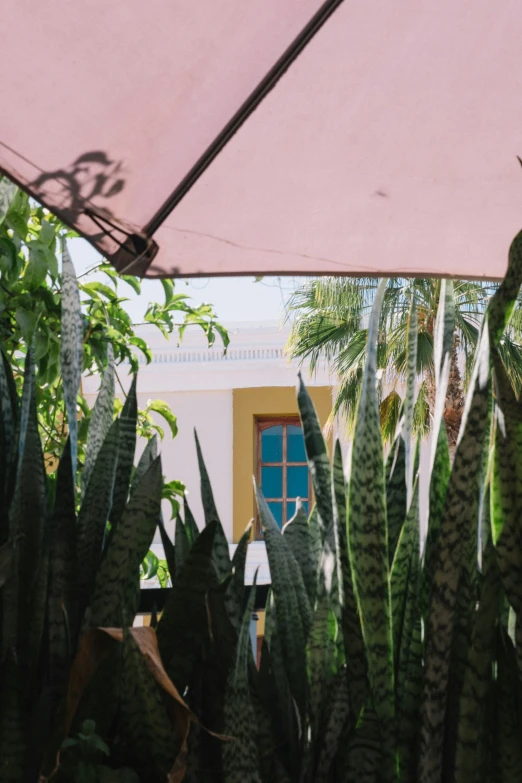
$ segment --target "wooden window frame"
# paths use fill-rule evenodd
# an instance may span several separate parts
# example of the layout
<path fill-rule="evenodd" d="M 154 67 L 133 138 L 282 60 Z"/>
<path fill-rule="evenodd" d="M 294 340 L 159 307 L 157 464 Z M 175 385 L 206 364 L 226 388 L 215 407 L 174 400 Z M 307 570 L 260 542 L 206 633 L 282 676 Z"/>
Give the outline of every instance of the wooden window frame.
<path fill-rule="evenodd" d="M 299 416 L 290 415 L 286 416 L 255 416 L 255 474 L 257 483 L 261 488 L 261 467 L 282 467 L 282 498 L 264 498 L 269 502 L 282 502 L 282 527 L 288 522 L 287 515 L 287 502 L 295 502 L 296 498 L 287 498 L 287 467 L 308 467 L 308 461 L 292 462 L 287 462 L 287 426 L 299 426 L 302 430 L 302 423 Z M 268 428 L 282 424 L 283 429 L 282 462 L 262 462 L 261 455 L 261 433 Z M 312 486 L 310 474 L 308 471 L 308 496 L 300 499 L 308 504 L 308 511 L 310 511 L 312 500 Z M 258 514 L 256 512 L 255 523 L 255 536 L 256 540 L 262 540 L 261 526 Z"/>

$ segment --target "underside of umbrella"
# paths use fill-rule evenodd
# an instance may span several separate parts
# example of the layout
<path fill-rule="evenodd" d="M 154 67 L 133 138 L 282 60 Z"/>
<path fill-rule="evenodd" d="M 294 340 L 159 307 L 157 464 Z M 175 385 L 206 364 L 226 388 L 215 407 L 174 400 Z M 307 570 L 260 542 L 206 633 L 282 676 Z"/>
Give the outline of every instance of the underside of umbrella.
<path fill-rule="evenodd" d="M 247 0 L 121 0 L 88 2 L 9 0 L 4 7 L 2 114 L 0 118 L 0 169 L 89 240 L 123 272 L 153 277 L 256 274 L 430 275 L 493 279 L 504 276 L 510 239 L 522 226 L 522 172 L 516 158 L 522 151 L 522 17 L 517 0 L 425 3 L 414 0 Z"/>

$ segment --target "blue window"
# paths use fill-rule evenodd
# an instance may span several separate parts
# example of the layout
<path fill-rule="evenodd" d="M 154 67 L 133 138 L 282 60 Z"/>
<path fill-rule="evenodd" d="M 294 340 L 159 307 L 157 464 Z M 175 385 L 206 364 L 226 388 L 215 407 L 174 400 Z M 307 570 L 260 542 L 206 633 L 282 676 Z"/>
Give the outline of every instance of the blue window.
<path fill-rule="evenodd" d="M 309 510 L 311 493 L 309 474 L 302 428 L 299 420 L 295 418 L 272 420 L 257 420 L 258 441 L 256 474 L 262 491 L 277 524 L 280 528 L 294 516 L 296 509 L 296 501 L 299 497 L 307 514 Z"/>

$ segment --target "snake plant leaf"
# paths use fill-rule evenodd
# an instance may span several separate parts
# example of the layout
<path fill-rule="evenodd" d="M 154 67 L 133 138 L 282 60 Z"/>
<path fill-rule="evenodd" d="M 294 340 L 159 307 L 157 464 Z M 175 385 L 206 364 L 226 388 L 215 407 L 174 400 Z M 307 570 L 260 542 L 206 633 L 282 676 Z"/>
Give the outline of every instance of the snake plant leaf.
<path fill-rule="evenodd" d="M 309 706 L 312 741 L 319 742 L 321 729 L 321 721 L 327 700 L 331 697 L 332 680 L 338 669 L 336 660 L 337 656 L 336 642 L 338 631 L 338 625 L 328 594 L 324 593 L 319 599 L 313 617 L 313 621 L 307 645 L 307 658 L 309 677 Z"/>
<path fill-rule="evenodd" d="M 432 584 L 431 601 L 426 633 L 425 672 L 421 715 L 419 777 L 426 783 L 440 783 L 442 766 L 445 722 L 454 623 L 456 616 L 458 589 L 462 568 L 462 560 L 469 537 L 476 533 L 476 523 L 485 464 L 484 450 L 489 429 L 491 394 L 488 329 L 484 327 L 477 350 L 474 368 L 466 403 L 460 434 L 442 516 Z"/>
<path fill-rule="evenodd" d="M 161 512 L 158 523 L 158 524 L 166 561 L 172 583 L 174 583 L 176 572 L 175 547 L 166 530 Z"/>
<path fill-rule="evenodd" d="M 311 556 L 315 573 L 315 589 L 312 595 L 313 599 L 311 606 L 315 605 L 315 599 L 320 572 L 323 547 L 323 532 L 322 523 L 318 515 L 316 504 L 314 503 L 308 519 L 310 547 Z"/>
<path fill-rule="evenodd" d="M 298 779 L 301 772 L 301 750 L 299 721 L 291 691 L 283 654 L 277 623 L 274 594 L 271 589 L 267 598 L 265 617 L 265 635 L 263 639 L 259 672 L 259 691 L 265 711 L 270 718 L 277 756 L 290 780 Z"/>
<path fill-rule="evenodd" d="M 348 537 L 350 560 L 355 590 L 361 615 L 361 622 L 367 657 L 370 688 L 375 709 L 384 731 L 392 732 L 395 711 L 394 698 L 393 646 L 388 568 L 387 527 L 383 451 L 380 427 L 376 372 L 377 344 L 379 317 L 387 281 L 381 281 L 377 290 L 370 320 L 367 358 L 352 451 L 352 465 L 349 490 Z"/>
<path fill-rule="evenodd" d="M 181 569 L 185 561 L 190 550 L 190 545 L 188 535 L 184 524 L 179 514 L 176 518 L 174 543 L 175 549 L 175 568 L 176 574 Z"/>
<path fill-rule="evenodd" d="M 89 425 L 84 467 L 82 473 L 82 494 L 84 495 L 90 480 L 98 454 L 102 447 L 113 421 L 114 407 L 114 363 L 112 357 L 112 351 L 110 351 L 108 363 L 102 378 L 101 384 L 91 417 Z"/>
<path fill-rule="evenodd" d="M 187 532 L 191 545 L 194 543 L 199 534 L 199 530 L 193 515 L 190 509 L 186 495 L 184 497 L 184 521 Z"/>
<path fill-rule="evenodd" d="M 494 732 L 493 745 L 495 760 L 495 780 L 514 782 L 522 779 L 522 744 L 520 740 L 520 718 L 521 696 L 520 679 L 518 675 L 515 649 L 508 635 L 501 630 L 500 637 L 497 647 L 497 673 L 495 714 L 492 723 Z"/>
<path fill-rule="evenodd" d="M 399 663 L 401 645 L 404 641 L 409 649 L 412 628 L 408 626 L 408 615 L 411 609 L 409 586 L 410 580 L 418 575 L 419 545 L 419 482 L 417 481 L 414 488 L 412 501 L 399 538 L 390 574 L 391 600 L 393 623 L 394 657 L 396 668 L 396 677 L 398 676 L 397 669 Z"/>
<path fill-rule="evenodd" d="M 117 526 L 125 507 L 128 498 L 136 445 L 137 409 L 136 384 L 138 376 L 134 375 L 127 397 L 119 418 L 119 440 L 118 457 L 111 510 L 109 519 L 112 531 Z"/>
<path fill-rule="evenodd" d="M 509 249 L 508 268 L 504 279 L 492 298 L 488 307 L 488 322 L 491 345 L 497 347 L 513 312 L 522 282 L 522 230 L 514 238 Z"/>
<path fill-rule="evenodd" d="M 251 619 L 254 608 L 257 576 L 256 572 L 248 601 L 242 618 L 235 657 L 228 679 L 224 713 L 224 729 L 226 735 L 232 737 L 232 741 L 223 743 L 223 783 L 243 783 L 248 780 L 254 783 L 261 783 L 259 755 L 256 741 L 257 729 L 254 711 L 250 694 L 249 679 L 249 665 L 252 655 L 250 632 Z"/>
<path fill-rule="evenodd" d="M 9 540 L 15 544 L 12 566 L 1 595 L 2 627 L 1 631 L 2 659 L 0 667 L 0 774 L 7 780 L 23 780 L 28 757 L 29 717 L 32 706 L 30 684 L 37 681 L 45 611 L 48 555 L 47 544 L 47 506 L 44 463 L 37 423 L 35 378 L 32 351 L 29 350 L 26 358 L 18 443 L 18 462 L 14 492 L 9 515 Z"/>
<path fill-rule="evenodd" d="M 205 524 L 208 525 L 212 521 L 216 520 L 217 524 L 214 539 L 214 562 L 219 581 L 221 581 L 229 575 L 231 570 L 231 564 L 228 544 L 219 518 L 209 477 L 204 460 L 199 440 L 195 430 L 195 437 L 201 485 L 201 496 L 205 519 Z"/>
<path fill-rule="evenodd" d="M 348 678 L 345 670 L 341 669 L 337 674 L 332 683 L 330 697 L 323 726 L 320 735 L 317 751 L 318 758 L 313 777 L 314 783 L 327 783 L 330 779 L 331 772 L 343 733 L 352 721 L 348 687 Z"/>
<path fill-rule="evenodd" d="M 290 549 L 288 542 L 281 533 L 260 490 L 255 486 L 257 503 L 260 519 L 264 532 L 267 554 L 270 568 L 272 588 L 275 599 L 275 608 L 278 633 L 280 637 L 283 658 L 291 690 L 301 716 L 305 716 L 307 687 L 306 660 L 306 644 L 312 624 L 312 612 L 300 568 Z"/>
<path fill-rule="evenodd" d="M 19 403 L 14 380 L 9 362 L 0 346 L 0 541 L 6 541 L 8 536 L 7 523 L 7 512 L 10 501 L 12 480 L 16 456 L 16 433 Z"/>
<path fill-rule="evenodd" d="M 418 734 L 420 701 L 422 693 L 423 677 L 423 656 L 422 623 L 417 604 L 414 608 L 415 612 L 409 651 L 405 650 L 405 644 L 402 649 L 404 656 L 400 663 L 399 675 L 400 693 L 398 703 L 398 749 L 401 783 L 417 783 Z"/>
<path fill-rule="evenodd" d="M 283 527 L 283 534 L 288 542 L 295 558 L 300 567 L 303 579 L 309 598 L 311 607 L 314 604 L 317 585 L 317 567 L 313 557 L 311 546 L 311 539 L 307 516 L 303 506 L 299 499 L 296 503 L 296 512 L 292 519 Z"/>
<path fill-rule="evenodd" d="M 495 383 L 497 402 L 497 415 L 491 488 L 491 515 L 493 539 L 496 549 L 502 583 L 509 601 L 518 616 L 522 614 L 522 544 L 520 538 L 520 503 L 522 499 L 522 408 L 517 400 L 506 372 L 497 355 L 495 362 Z"/>
<path fill-rule="evenodd" d="M 388 554 L 390 569 L 392 564 L 398 540 L 406 515 L 407 500 L 406 477 L 406 448 L 403 436 L 400 432 L 394 442 L 388 456 L 385 469 L 386 483 L 386 497 L 388 532 Z"/>
<path fill-rule="evenodd" d="M 37 420 L 35 374 L 31 350 L 26 357 L 18 444 L 18 463 L 13 500 L 11 505 L 9 539 L 17 542 L 15 549 L 14 567 L 3 589 L 3 648 L 16 649 L 19 664 L 29 666 L 34 665 L 29 639 L 32 633 L 30 627 L 32 619 L 37 622 L 34 614 L 37 610 L 37 583 L 42 549 L 47 536 L 48 514 L 46 494 L 46 475 Z"/>
<path fill-rule="evenodd" d="M 370 704 L 364 711 L 356 731 L 351 737 L 347 756 L 348 764 L 342 779 L 348 783 L 380 783 L 383 760 L 383 753 L 381 735 L 381 725 L 376 712 Z"/>
<path fill-rule="evenodd" d="M 131 494 L 139 484 L 143 476 L 158 455 L 158 448 L 157 435 L 154 435 L 147 443 L 143 451 L 133 476 Z"/>
<path fill-rule="evenodd" d="M 501 599 L 501 581 L 492 540 L 490 537 L 484 549 L 483 564 L 483 581 L 478 609 L 475 615 L 468 660 L 460 699 L 457 735 L 455 770 L 455 783 L 480 783 L 485 766 L 484 749 L 489 743 L 488 735 L 490 730 L 487 707 L 494 684 L 493 674 L 496 646 L 496 619 L 499 615 Z"/>
<path fill-rule="evenodd" d="M 313 403 L 299 373 L 299 381 L 297 399 L 303 430 L 305 445 L 314 492 L 317 510 L 324 532 L 331 523 L 333 517 L 332 500 L 332 483 L 331 468 L 326 445 Z"/>
<path fill-rule="evenodd" d="M 1 669 L 1 677 L 2 697 L 0 701 L 0 774 L 4 780 L 15 783 L 24 779 L 28 751 L 27 736 L 27 708 L 24 697 L 24 683 L 23 674 L 12 653 L 3 661 Z"/>
<path fill-rule="evenodd" d="M 181 747 L 180 738 L 176 736 L 161 692 L 152 674 L 144 661 L 143 656 L 135 640 L 129 630 L 125 628 L 123 632 L 122 651 L 122 669 L 121 676 L 122 682 L 120 707 L 121 719 L 122 741 L 126 749 L 127 757 L 139 768 L 147 769 L 149 775 L 155 772 L 158 780 L 165 777 L 172 768 Z"/>
<path fill-rule="evenodd" d="M 201 486 L 201 496 L 206 525 L 215 520 L 219 520 L 219 514 L 218 514 L 210 481 L 207 469 L 204 460 L 198 436 L 195 429 L 194 434 L 196 446 Z"/>
<path fill-rule="evenodd" d="M 217 521 L 213 521 L 204 529 L 191 549 L 182 568 L 176 576 L 176 585 L 168 599 L 157 627 L 157 635 L 161 658 L 170 677 L 180 692 L 183 693 L 189 681 L 195 661 L 208 634 L 208 624 L 206 608 L 206 594 L 216 580 L 212 557 L 214 537 Z"/>
<path fill-rule="evenodd" d="M 234 628 L 239 629 L 242 617 L 245 589 L 245 569 L 249 543 L 250 543 L 252 528 L 252 522 L 250 522 L 240 539 L 237 546 L 232 559 L 232 575 L 228 586 L 225 593 L 225 605 L 227 609 L 228 616 Z"/>
<path fill-rule="evenodd" d="M 68 423 L 71 453 L 72 478 L 76 477 L 78 425 L 78 418 L 77 397 L 80 386 L 83 358 L 83 329 L 79 289 L 73 264 L 65 240 L 62 246 L 62 287 L 60 361 L 63 384 L 63 390 Z"/>
<path fill-rule="evenodd" d="M 403 406 L 404 411 L 402 429 L 405 446 L 405 466 L 408 509 L 411 502 L 413 481 L 413 456 L 412 452 L 414 411 L 415 401 L 415 383 L 417 367 L 418 332 L 418 322 L 415 296 L 412 294 L 407 326 L 407 355 L 406 378 L 406 389 Z"/>
<path fill-rule="evenodd" d="M 422 639 L 420 601 L 420 556 L 419 483 L 417 478 L 414 488 L 412 501 L 398 544 L 390 578 L 391 584 L 394 640 L 395 651 L 396 702 L 401 780 L 405 783 L 416 783 L 416 739 L 419 721 L 419 706 L 422 689 Z"/>
<path fill-rule="evenodd" d="M 119 446 L 119 420 L 113 423 L 97 456 L 78 515 L 77 524 L 78 580 L 80 612 L 84 611 L 90 599 L 96 572 L 101 560 L 107 522 L 111 509 Z"/>
<path fill-rule="evenodd" d="M 93 593 L 89 608 L 89 622 L 91 626 L 115 627 L 123 620 L 125 624 L 132 624 L 137 607 L 136 600 L 135 580 L 139 578 L 139 568 L 151 544 L 160 514 L 162 482 L 161 460 L 158 456 L 145 473 L 128 504 L 109 543 L 106 553 L 96 573 Z"/>
<path fill-rule="evenodd" d="M 76 536 L 75 489 L 72 474 L 70 440 L 68 440 L 58 468 L 56 497 L 50 524 L 50 534 L 49 582 L 47 603 L 48 621 L 49 679 L 54 692 L 60 697 L 65 694 L 71 657 L 74 653 L 78 629 L 78 572 Z"/>
<path fill-rule="evenodd" d="M 346 671 L 351 709 L 356 719 L 367 701 L 368 691 L 367 666 L 358 605 L 356 600 L 348 551 L 347 532 L 347 489 L 345 485 L 343 461 L 340 443 L 337 440 L 334 452 L 333 476 L 334 514 L 338 534 L 337 539 L 342 588 L 341 627 L 339 636 L 343 639 L 347 667 Z"/>
<path fill-rule="evenodd" d="M 443 416 L 449 379 L 451 360 L 451 353 L 454 341 L 455 313 L 454 287 L 452 281 L 442 279 L 434 335 L 434 355 L 436 387 L 436 396 L 433 423 L 434 438 L 432 443 L 429 500 L 429 517 L 428 530 L 424 554 L 424 564 L 422 578 L 421 596 L 423 616 L 426 618 L 431 599 L 431 586 L 433 582 L 434 560 L 437 549 L 441 521 L 451 469 L 451 460 L 445 423 Z"/>
<path fill-rule="evenodd" d="M 436 554 L 439 540 L 440 528 L 451 470 L 451 460 L 446 429 L 443 423 L 439 423 L 433 465 L 431 472 L 429 492 L 429 511 L 428 530 L 423 558 L 424 562 L 422 574 L 422 582 L 421 595 L 423 615 L 426 619 L 430 604 Z"/>

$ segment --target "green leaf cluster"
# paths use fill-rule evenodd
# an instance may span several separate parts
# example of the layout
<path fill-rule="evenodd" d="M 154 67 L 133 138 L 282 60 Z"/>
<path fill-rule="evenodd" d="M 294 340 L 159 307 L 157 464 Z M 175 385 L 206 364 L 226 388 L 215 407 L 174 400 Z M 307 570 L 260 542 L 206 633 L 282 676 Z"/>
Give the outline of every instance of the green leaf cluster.
<path fill-rule="evenodd" d="M 141 280 L 132 276 L 119 276 L 110 264 L 102 260 L 76 279 L 65 241 L 73 234 L 58 218 L 31 200 L 4 177 L 0 182 L 0 342 L 13 368 L 16 385 L 21 388 L 24 362 L 29 346 L 33 347 L 37 387 L 37 407 L 47 471 L 52 473 L 56 469 L 70 431 L 77 428 L 77 446 L 73 445 L 73 466 L 77 459 L 83 464 L 90 412 L 79 383 L 71 383 L 84 374 L 101 374 L 111 362 L 116 372 L 120 365 L 136 372 L 140 363 L 151 363 L 153 353 L 126 309 L 130 291 L 140 294 Z M 219 335 L 225 351 L 229 341 L 227 332 L 219 323 L 211 305 L 193 306 L 186 294 L 176 292 L 173 280 L 164 280 L 164 303 L 151 302 L 148 306 L 142 324 L 154 326 L 167 338 L 176 333 L 181 338 L 188 327 L 202 328 L 210 346 Z M 175 417 L 167 404 L 152 400 L 139 414 L 139 435 L 149 438 L 156 434 L 162 438 L 165 432 L 157 420 L 164 420 L 173 437 L 176 433 Z M 75 422 L 77 406 L 79 406 L 79 421 Z M 71 308 L 71 298 L 78 304 Z"/>

